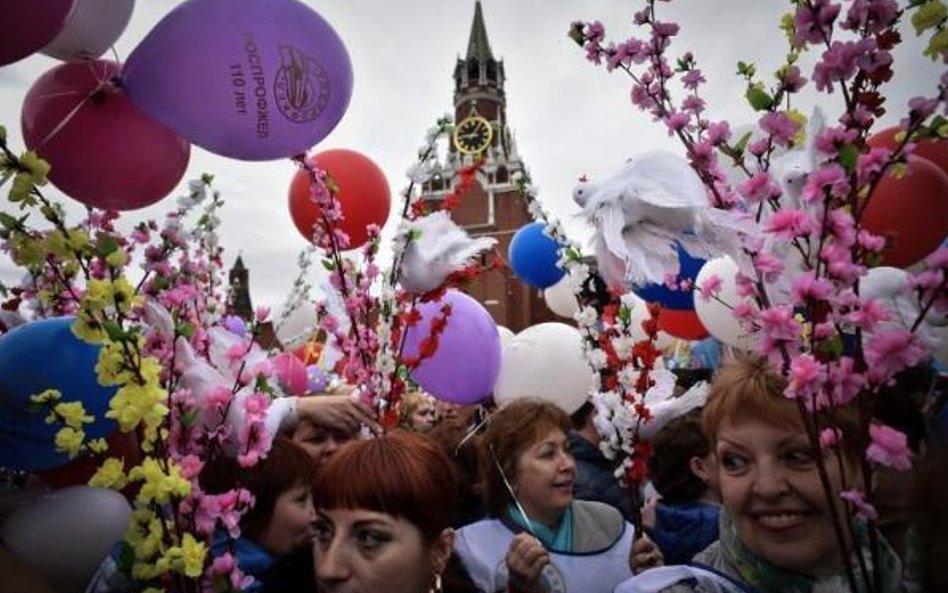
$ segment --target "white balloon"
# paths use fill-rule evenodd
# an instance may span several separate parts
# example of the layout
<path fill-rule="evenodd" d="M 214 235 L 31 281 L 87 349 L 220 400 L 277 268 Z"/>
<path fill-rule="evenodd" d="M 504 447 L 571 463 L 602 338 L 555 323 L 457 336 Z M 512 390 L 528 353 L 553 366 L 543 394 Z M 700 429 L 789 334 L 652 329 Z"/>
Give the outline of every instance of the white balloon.
<path fill-rule="evenodd" d="M 18 510 L 10 516 L 0 529 L 0 538 L 13 555 L 40 574 L 60 593 L 72 593 L 84 591 L 101 563 L 109 554 L 113 545 L 123 538 L 132 510 L 125 498 L 115 491 L 85 486 L 75 486 L 53 492 Z"/>
<path fill-rule="evenodd" d="M 592 371 L 583 352 L 581 334 L 576 328 L 562 323 L 549 322 L 531 326 L 516 335 L 504 349 L 500 371 L 494 389 L 494 398 L 499 407 L 517 399 L 534 397 L 550 401 L 569 413 L 576 411 L 586 400 L 593 387 Z"/>
<path fill-rule="evenodd" d="M 543 290 L 544 301 L 549 309 L 558 316 L 572 319 L 575 313 L 579 310 L 577 299 L 567 275 L 557 283 Z"/>
<path fill-rule="evenodd" d="M 623 298 L 627 300 L 630 298 L 635 302 L 630 311 L 630 330 L 631 336 L 636 342 L 648 339 L 647 335 L 642 327 L 642 323 L 649 318 L 649 314 L 646 302 L 642 299 L 633 293 L 628 293 Z M 669 334 L 660 330 L 657 334 L 654 346 L 660 351 L 664 351 L 670 347 L 675 343 L 675 338 Z"/>
<path fill-rule="evenodd" d="M 748 332 L 732 314 L 734 307 L 742 302 L 742 297 L 738 296 L 736 276 L 739 268 L 730 257 L 722 256 L 708 261 L 697 274 L 695 282 L 696 291 L 694 297 L 695 311 L 701 322 L 711 335 L 722 342 L 741 350 L 747 351 L 755 349 L 758 338 L 757 333 Z M 705 299 L 701 297 L 697 290 L 712 275 L 721 278 L 721 287 L 715 298 Z"/>
<path fill-rule="evenodd" d="M 514 332 L 507 327 L 498 325 L 497 328 L 500 337 L 501 349 L 502 351 L 506 346 L 515 336 Z"/>
<path fill-rule="evenodd" d="M 41 50 L 46 55 L 66 61 L 79 61 L 97 58 L 103 54 L 114 44 L 124 31 L 130 19 L 134 6 L 134 0 L 75 0 L 74 6 L 61 31 L 48 45 Z"/>

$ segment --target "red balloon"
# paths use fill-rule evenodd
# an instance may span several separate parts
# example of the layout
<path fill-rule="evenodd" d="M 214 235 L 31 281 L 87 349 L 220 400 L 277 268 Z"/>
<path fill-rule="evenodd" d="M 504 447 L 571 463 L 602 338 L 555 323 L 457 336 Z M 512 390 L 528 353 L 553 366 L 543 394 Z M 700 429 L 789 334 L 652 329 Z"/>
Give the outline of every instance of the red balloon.
<path fill-rule="evenodd" d="M 22 1 L 4 3 L 0 25 L 0 66 L 13 63 L 38 51 L 48 44 L 59 34 L 73 10 L 75 0 L 43 0 L 30 2 Z"/>
<path fill-rule="evenodd" d="M 880 265 L 905 268 L 917 263 L 939 247 L 948 235 L 948 174 L 927 159 L 910 155 L 908 174 L 901 178 L 888 175 L 878 184 L 863 214 L 862 226 L 873 233 L 885 236 L 890 240 Z"/>
<path fill-rule="evenodd" d="M 126 93 L 113 82 L 120 73 L 121 65 L 110 61 L 98 61 L 62 64 L 44 73 L 31 87 L 24 100 L 21 121 L 25 144 L 51 164 L 50 180 L 67 195 L 85 204 L 103 209 L 132 210 L 153 204 L 169 194 L 181 179 L 187 167 L 190 155 L 189 143 L 141 113 L 128 99 Z"/>
<path fill-rule="evenodd" d="M 948 173 L 948 141 L 944 140 L 924 139 L 915 143 L 915 148 L 912 154 L 918 157 L 925 158 L 941 168 L 944 172 Z M 888 148 L 894 150 L 898 143 L 895 139 L 896 134 L 904 130 L 896 125 L 883 130 L 871 136 L 867 140 L 868 145 L 874 148 Z"/>
<path fill-rule="evenodd" d="M 658 323 L 659 329 L 676 338 L 687 340 L 699 340 L 710 336 L 707 330 L 703 325 L 694 310 L 678 310 L 666 308 L 662 308 L 659 314 Z"/>
<path fill-rule="evenodd" d="M 371 224 L 383 226 L 388 217 L 391 204 L 389 185 L 382 171 L 372 160 L 357 152 L 345 149 L 332 149 L 309 157 L 309 161 L 327 172 L 338 189 L 336 194 L 343 216 L 339 226 L 349 237 L 348 249 L 356 248 L 366 243 L 369 239 L 366 227 Z M 289 208 L 294 224 L 306 240 L 312 241 L 314 227 L 319 221 L 320 209 L 311 201 L 309 173 L 301 169 L 293 177 L 289 192 Z"/>

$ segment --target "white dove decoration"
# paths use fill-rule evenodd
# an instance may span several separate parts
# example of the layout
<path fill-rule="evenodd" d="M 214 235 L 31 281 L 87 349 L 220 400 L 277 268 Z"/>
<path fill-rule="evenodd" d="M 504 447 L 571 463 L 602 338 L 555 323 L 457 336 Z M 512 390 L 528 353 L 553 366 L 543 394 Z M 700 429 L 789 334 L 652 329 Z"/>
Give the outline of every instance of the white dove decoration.
<path fill-rule="evenodd" d="M 496 245 L 496 239 L 486 237 L 472 238 L 451 220 L 446 211 L 436 211 L 412 222 L 408 230 L 418 236 L 410 241 L 405 251 L 401 265 L 400 284 L 407 292 L 421 294 L 434 290 L 443 284 L 450 274 L 461 269 L 470 264 L 479 253 Z"/>
<path fill-rule="evenodd" d="M 597 229 L 592 240 L 601 268 L 614 268 L 616 259 L 625 264 L 624 277 L 627 285 L 639 285 L 663 282 L 666 274 L 677 274 L 679 266 L 675 242 L 679 242 L 694 257 L 708 258 L 728 254 L 737 261 L 743 261 L 739 233 L 749 232 L 753 227 L 732 213 L 710 207 L 704 184 L 685 160 L 672 153 L 655 151 L 639 155 L 627 162 L 619 172 L 600 182 L 581 181 L 574 189 L 573 200 L 583 208 L 583 216 Z"/>
<path fill-rule="evenodd" d="M 665 426 L 674 419 L 683 415 L 691 410 L 704 405 L 707 400 L 709 385 L 705 382 L 697 383 L 679 397 L 674 397 L 675 386 L 677 378 L 673 372 L 665 370 L 653 370 L 649 376 L 657 383 L 647 391 L 642 401 L 651 413 L 651 418 L 639 425 L 639 436 L 645 439 L 652 439 Z"/>
<path fill-rule="evenodd" d="M 821 109 L 816 107 L 807 123 L 806 138 L 803 146 L 782 154 L 773 160 L 770 169 L 773 178 L 780 184 L 783 193 L 780 202 L 781 207 L 801 208 L 803 204 L 802 197 L 802 192 L 809 176 L 817 167 L 818 162 L 815 150 L 815 139 L 825 125 L 825 118 Z"/>

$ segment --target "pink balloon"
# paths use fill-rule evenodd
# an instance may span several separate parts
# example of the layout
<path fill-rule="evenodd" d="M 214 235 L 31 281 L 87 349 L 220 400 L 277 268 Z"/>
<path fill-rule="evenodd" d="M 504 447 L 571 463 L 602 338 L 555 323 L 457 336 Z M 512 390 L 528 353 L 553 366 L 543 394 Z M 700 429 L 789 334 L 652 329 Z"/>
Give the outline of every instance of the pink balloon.
<path fill-rule="evenodd" d="M 0 20 L 0 66 L 11 64 L 40 50 L 56 37 L 63 28 L 74 7 L 75 0 L 51 0 L 33 1 L 19 0 L 4 3 Z"/>
<path fill-rule="evenodd" d="M 274 373 L 282 387 L 291 395 L 302 395 L 307 392 L 310 379 L 306 367 L 303 362 L 292 353 L 281 353 L 274 357 L 271 361 Z"/>
<path fill-rule="evenodd" d="M 299 0 L 186 0 L 169 13 L 134 50 L 127 60 L 123 79 L 132 99 L 139 108 L 198 146 L 221 155 L 244 160 L 270 160 L 304 153 L 332 131 L 348 107 L 352 86 L 352 68 L 347 52 L 335 30 L 318 14 Z"/>
<path fill-rule="evenodd" d="M 129 101 L 125 91 L 114 83 L 122 68 L 118 63 L 102 60 L 62 64 L 44 73 L 32 86 L 25 97 L 21 117 L 23 135 L 27 146 L 51 164 L 50 180 L 67 195 L 90 206 L 107 209 L 133 210 L 155 203 L 170 193 L 182 178 L 189 162 L 190 144 L 143 114 Z"/>

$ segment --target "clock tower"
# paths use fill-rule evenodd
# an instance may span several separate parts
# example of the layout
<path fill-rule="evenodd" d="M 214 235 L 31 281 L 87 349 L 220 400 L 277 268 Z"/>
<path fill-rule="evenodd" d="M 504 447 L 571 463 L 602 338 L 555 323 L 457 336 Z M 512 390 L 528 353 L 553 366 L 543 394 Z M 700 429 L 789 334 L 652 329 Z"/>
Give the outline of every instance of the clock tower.
<path fill-rule="evenodd" d="M 507 121 L 504 63 L 493 56 L 488 39 L 481 2 L 477 0 L 465 56 L 457 59 L 454 71 L 454 130 L 446 153 L 434 166 L 434 175 L 422 184 L 422 195 L 429 200 L 439 200 L 449 193 L 457 182 L 457 170 L 483 159 L 476 186 L 462 195 L 460 203 L 452 212 L 452 219 L 473 237 L 488 236 L 497 239 L 497 251 L 506 262 L 509 243 L 516 231 L 533 220 L 517 190 L 515 179 L 528 174 Z M 540 291 L 522 282 L 509 267 L 500 267 L 472 281 L 464 290 L 485 306 L 498 324 L 517 332 L 531 325 L 556 319 L 546 306 Z"/>

